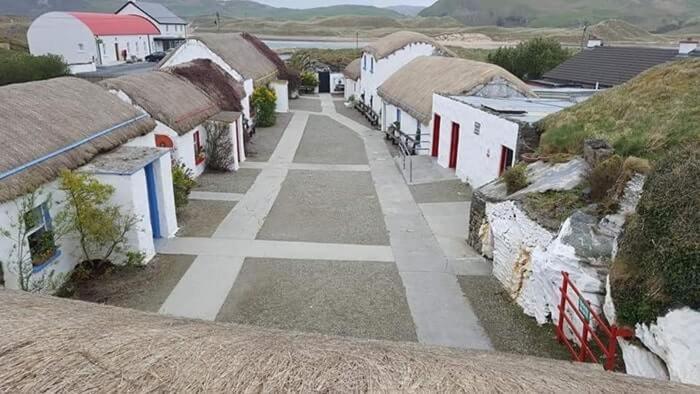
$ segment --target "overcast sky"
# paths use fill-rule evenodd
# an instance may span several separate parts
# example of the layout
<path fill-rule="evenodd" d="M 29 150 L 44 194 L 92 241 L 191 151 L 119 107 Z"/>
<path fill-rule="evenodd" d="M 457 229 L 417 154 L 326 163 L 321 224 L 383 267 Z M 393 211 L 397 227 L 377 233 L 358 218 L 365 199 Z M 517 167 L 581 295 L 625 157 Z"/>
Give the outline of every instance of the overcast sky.
<path fill-rule="evenodd" d="M 255 1 L 277 7 L 298 8 L 308 8 L 328 6 L 342 4 L 371 5 L 379 7 L 383 7 L 397 5 L 404 5 L 427 6 L 433 3 L 436 0 L 255 0 Z"/>

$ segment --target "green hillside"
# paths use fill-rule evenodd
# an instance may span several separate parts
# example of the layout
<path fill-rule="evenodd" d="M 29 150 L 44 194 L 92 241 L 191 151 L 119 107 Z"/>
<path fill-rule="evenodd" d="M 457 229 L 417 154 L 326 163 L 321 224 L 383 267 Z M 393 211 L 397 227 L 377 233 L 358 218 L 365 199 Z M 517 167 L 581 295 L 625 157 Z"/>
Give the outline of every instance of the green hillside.
<path fill-rule="evenodd" d="M 421 11 L 420 16 L 452 16 L 466 24 L 474 26 L 485 25 L 516 26 L 549 27 L 559 27 L 579 25 L 584 22 L 595 23 L 602 20 L 614 18 L 621 19 L 648 29 L 656 29 L 662 26 L 676 24 L 700 14 L 700 1 L 696 0 L 487 0 L 439 0 L 431 6 Z"/>

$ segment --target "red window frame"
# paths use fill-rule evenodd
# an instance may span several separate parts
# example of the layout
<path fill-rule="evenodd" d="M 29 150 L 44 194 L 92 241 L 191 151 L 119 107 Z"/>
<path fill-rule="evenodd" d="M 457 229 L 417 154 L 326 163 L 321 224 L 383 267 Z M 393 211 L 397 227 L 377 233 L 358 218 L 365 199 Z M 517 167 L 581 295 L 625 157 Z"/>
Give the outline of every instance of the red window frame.
<path fill-rule="evenodd" d="M 439 152 L 439 140 L 440 136 L 441 116 L 435 112 L 433 123 L 433 135 L 432 142 L 431 157 L 437 157 Z"/>

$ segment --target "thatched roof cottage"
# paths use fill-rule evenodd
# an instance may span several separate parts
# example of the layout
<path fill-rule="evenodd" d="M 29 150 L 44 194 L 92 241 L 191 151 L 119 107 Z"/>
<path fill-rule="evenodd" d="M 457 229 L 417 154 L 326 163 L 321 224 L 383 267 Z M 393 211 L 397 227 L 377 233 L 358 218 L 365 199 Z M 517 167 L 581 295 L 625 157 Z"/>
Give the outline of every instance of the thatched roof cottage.
<path fill-rule="evenodd" d="M 381 106 L 377 96 L 377 89 L 389 78 L 400 69 L 415 58 L 422 56 L 441 56 L 452 57 L 454 54 L 431 38 L 419 33 L 407 31 L 400 31 L 388 35 L 364 47 L 360 63 L 360 89 L 359 98 L 365 103 L 376 113 L 381 112 Z"/>
<path fill-rule="evenodd" d="M 343 71 L 343 75 L 345 79 L 344 83 L 345 87 L 344 96 L 345 100 L 349 100 L 351 96 L 358 99 L 360 95 L 360 86 L 361 64 L 362 58 L 357 58 L 348 64 Z"/>
<path fill-rule="evenodd" d="M 111 185 L 118 189 L 113 202 L 139 216 L 141 222 L 129 237 L 131 248 L 143 252 L 148 259 L 154 255 L 153 238 L 172 236 L 177 229 L 170 173 L 170 155 L 168 150 L 157 149 L 154 144 L 136 148 L 129 144 L 154 130 L 155 123 L 150 117 L 94 84 L 77 78 L 66 77 L 0 87 L 0 100 L 3 104 L 0 110 L 0 228 L 9 229 L 18 226 L 25 226 L 25 237 L 12 237 L 0 236 L 0 259 L 6 285 L 12 288 L 20 287 L 18 280 L 18 249 L 28 251 L 22 261 L 37 280 L 51 272 L 69 272 L 82 257 L 74 240 L 67 236 L 59 242 L 53 239 L 52 220 L 62 208 L 53 202 L 62 200 L 63 196 L 58 187 L 57 178 L 62 170 L 74 170 L 90 172 L 101 182 Z M 24 220 L 29 210 L 33 212 L 31 226 Z M 29 195 L 36 196 L 31 202 Z"/>
<path fill-rule="evenodd" d="M 154 139 L 158 147 L 172 148 L 174 159 L 181 162 L 197 176 L 206 169 L 207 123 L 212 117 L 221 113 L 221 109 L 213 98 L 188 80 L 172 73 L 161 71 L 154 71 L 104 80 L 99 83 L 124 100 L 151 115 L 156 121 L 157 125 L 152 134 L 145 138 L 148 145 Z M 231 119 L 228 127 L 232 130 L 239 119 Z M 235 147 L 238 139 L 232 134 L 233 143 Z"/>
<path fill-rule="evenodd" d="M 262 390 L 270 392 L 395 392 L 410 391 L 433 392 L 595 392 L 675 393 L 696 391 L 696 387 L 604 371 L 593 365 L 503 353 L 453 349 L 415 344 L 296 333 L 239 325 L 180 319 L 101 305 L 9 291 L 0 291 L 0 349 L 8 349 L 0 359 L 0 390 L 11 392 L 81 392 L 93 387 L 105 392 L 258 392 Z"/>

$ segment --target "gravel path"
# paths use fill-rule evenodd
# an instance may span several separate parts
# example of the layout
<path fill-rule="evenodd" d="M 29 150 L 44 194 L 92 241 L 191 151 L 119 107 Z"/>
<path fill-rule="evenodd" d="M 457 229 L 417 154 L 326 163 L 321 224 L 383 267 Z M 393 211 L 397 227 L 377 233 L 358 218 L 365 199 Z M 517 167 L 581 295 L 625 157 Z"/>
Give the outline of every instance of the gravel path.
<path fill-rule="evenodd" d="M 178 211 L 177 217 L 180 228 L 177 233 L 177 237 L 211 237 L 222 220 L 233 208 L 237 202 L 229 201 L 205 200 L 190 200 L 187 206 Z"/>
<path fill-rule="evenodd" d="M 370 174 L 365 172 L 313 171 L 290 170 L 283 184 L 280 192 L 256 239 L 380 245 L 388 245 L 389 241 L 384 219 Z"/>
<path fill-rule="evenodd" d="M 414 185 L 410 185 L 409 188 L 414 198 L 417 203 L 429 203 L 450 202 L 471 201 L 472 190 L 469 185 L 458 180 L 450 180 Z"/>
<path fill-rule="evenodd" d="M 570 360 L 570 355 L 564 346 L 558 343 L 553 325 L 538 326 L 534 318 L 525 315 L 520 307 L 513 302 L 495 277 L 487 276 L 459 276 L 458 280 L 465 295 L 471 302 L 472 306 L 482 325 L 490 338 L 495 349 L 499 351 L 566 360 Z"/>
<path fill-rule="evenodd" d="M 351 130 L 328 117 L 315 115 L 309 117 L 302 139 L 294 158 L 294 163 L 337 164 L 368 164 L 363 141 Z"/>
<path fill-rule="evenodd" d="M 407 341 L 416 341 L 416 334 L 398 271 L 393 263 L 338 261 L 312 261 L 247 258 L 216 320 L 267 327 L 365 338 Z"/>
<path fill-rule="evenodd" d="M 250 188 L 261 171 L 260 169 L 242 168 L 234 172 L 207 172 L 203 174 L 196 180 L 198 185 L 194 190 L 198 191 L 232 193 L 246 193 Z"/>
<path fill-rule="evenodd" d="M 278 113 L 276 123 L 274 126 L 265 128 L 257 128 L 256 133 L 251 140 L 246 146 L 246 159 L 252 161 L 268 161 L 277 146 L 281 137 L 289 123 L 293 115 L 289 113 Z"/>
<path fill-rule="evenodd" d="M 318 113 L 322 112 L 321 101 L 318 99 L 302 98 L 295 99 L 289 100 L 289 106 L 291 110 L 299 110 L 313 112 L 318 112 Z"/>

